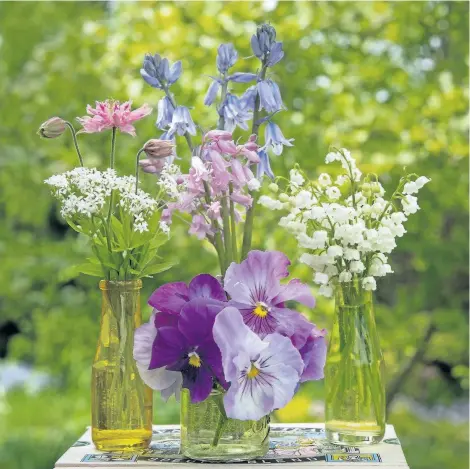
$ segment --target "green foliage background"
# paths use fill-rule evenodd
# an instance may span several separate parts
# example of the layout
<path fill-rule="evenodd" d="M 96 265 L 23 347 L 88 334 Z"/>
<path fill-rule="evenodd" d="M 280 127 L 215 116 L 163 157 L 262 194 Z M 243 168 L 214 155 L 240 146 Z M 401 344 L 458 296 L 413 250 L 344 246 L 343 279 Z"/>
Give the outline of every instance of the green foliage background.
<path fill-rule="evenodd" d="M 21 331 L 9 341 L 5 362 L 22 361 L 53 376 L 51 386 L 36 394 L 27 387 L 4 392 L 0 383 L 0 469 L 48 469 L 89 423 L 90 368 L 99 327 L 100 299 L 95 280 L 83 277 L 67 282 L 61 279 L 61 271 L 84 258 L 87 243 L 64 225 L 42 180 L 77 164 L 70 137 L 41 142 L 35 133 L 40 123 L 55 114 L 70 120 L 84 114 L 86 104 L 110 97 L 155 105 L 161 95 L 142 81 L 138 71 L 145 52 L 158 52 L 174 60 L 183 59 L 184 74 L 174 89 L 180 103 L 194 107 L 193 116 L 206 129 L 215 123 L 214 111 L 203 107 L 202 99 L 215 68 L 216 47 L 222 42 L 234 42 L 241 58 L 250 56 L 249 38 L 258 22 L 271 21 L 285 45 L 286 57 L 274 70 L 288 110 L 275 118 L 288 138 L 295 138 L 295 146 L 272 160 L 275 173 L 284 176 L 295 161 L 315 175 L 325 170 L 323 159 L 330 144 L 351 148 L 364 172 L 383 173 L 384 186 L 393 187 L 405 167 L 433 180 L 422 192 L 420 212 L 412 218 L 391 262 L 396 273 L 381 282 L 377 296 L 377 318 L 387 365 L 390 410 L 389 422 L 395 424 L 411 469 L 462 469 L 468 467 L 468 423 L 437 412 L 435 406 L 455 406 L 465 415 L 468 383 L 468 2 L 122 2 L 0 2 L 0 327 L 11 319 Z M 143 299 L 160 284 L 175 280 L 187 280 L 201 271 L 216 272 L 217 262 L 212 250 L 185 234 L 185 227 L 178 225 L 164 253 L 180 257 L 180 264 L 146 284 Z M 321 421 L 322 383 L 305 385 L 291 405 L 277 414 L 280 421 Z M 297 255 L 295 243 L 276 227 L 275 214 L 264 211 L 255 223 L 254 246 L 267 249 L 281 248 L 294 260 Z M 122 173 L 132 173 L 134 156 L 141 143 L 157 134 L 151 117 L 139 123 L 137 139 L 119 134 L 117 160 Z M 110 143 L 109 133 L 80 137 L 87 165 L 105 167 Z M 178 423 L 177 403 L 164 404 L 155 396 L 155 423 Z M 333 303 L 319 298 L 317 309 L 305 312 L 322 328 L 330 325 Z M 294 262 L 292 274 L 311 282 L 308 270 Z M 251 71 L 256 61 L 250 58 L 238 62 L 237 71 Z M 151 177 L 145 176 L 149 191 L 154 185 Z"/>

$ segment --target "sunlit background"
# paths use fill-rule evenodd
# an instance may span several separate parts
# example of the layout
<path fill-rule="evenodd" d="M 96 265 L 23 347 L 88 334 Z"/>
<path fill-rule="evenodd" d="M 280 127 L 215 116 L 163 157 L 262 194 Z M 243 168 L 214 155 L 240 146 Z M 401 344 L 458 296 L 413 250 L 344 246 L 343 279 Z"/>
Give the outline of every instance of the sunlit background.
<path fill-rule="evenodd" d="M 257 61 L 250 57 L 249 39 L 259 22 L 269 21 L 277 28 L 279 40 L 284 41 L 285 59 L 273 69 L 288 110 L 275 117 L 287 138 L 295 138 L 295 146 L 272 160 L 275 173 L 283 176 L 296 161 L 314 176 L 325 170 L 323 160 L 330 144 L 351 148 L 363 171 L 381 173 L 386 188 L 395 185 L 404 167 L 433 179 L 421 194 L 421 211 L 411 219 L 391 261 L 395 273 L 378 284 L 377 319 L 387 366 L 388 421 L 395 425 L 411 469 L 465 469 L 468 465 L 468 2 L 180 2 L 75 2 L 0 2 L 0 469 L 51 469 L 62 452 L 79 437 L 90 421 L 90 369 L 99 329 L 100 295 L 94 278 L 64 279 L 63 270 L 87 256 L 86 242 L 65 226 L 43 181 L 52 174 L 72 168 L 77 162 L 70 138 L 42 141 L 35 133 L 40 123 L 55 114 L 70 120 L 85 113 L 85 104 L 110 97 L 155 105 L 162 95 L 144 83 L 138 72 L 146 51 L 183 61 L 184 74 L 173 88 L 179 103 L 192 107 L 193 118 L 205 129 L 215 124 L 214 110 L 203 107 L 203 97 L 215 68 L 216 47 L 223 42 L 233 42 L 240 53 L 236 71 L 253 71 Z M 182 259 L 177 267 L 145 282 L 142 305 L 151 291 L 167 281 L 188 280 L 198 272 L 216 272 L 218 261 L 209 247 L 188 236 L 183 225 L 177 226 L 164 254 Z M 292 273 L 313 285 L 308 269 L 298 263 L 295 243 L 281 230 L 276 230 L 276 214 L 265 210 L 256 222 L 254 245 L 259 248 L 284 250 L 293 261 Z M 273 417 L 282 422 L 321 422 L 323 418 L 323 383 L 305 384 L 292 402 Z M 122 173 L 132 173 L 135 152 L 145 140 L 158 135 L 154 115 L 137 124 L 138 136 L 118 135 L 117 166 Z M 106 166 L 110 133 L 79 137 L 87 166 Z M 154 423 L 178 423 L 178 405 L 174 400 L 164 405 L 156 395 Z M 330 327 L 334 303 L 320 298 L 314 311 L 305 311 L 319 327 Z M 144 183 L 149 191 L 155 190 L 154 178 L 146 174 Z M 189 157 L 182 141 L 178 151 L 185 165 Z M 241 93 L 246 85 L 234 84 L 234 93 Z M 151 311 L 144 307 L 145 320 Z"/>

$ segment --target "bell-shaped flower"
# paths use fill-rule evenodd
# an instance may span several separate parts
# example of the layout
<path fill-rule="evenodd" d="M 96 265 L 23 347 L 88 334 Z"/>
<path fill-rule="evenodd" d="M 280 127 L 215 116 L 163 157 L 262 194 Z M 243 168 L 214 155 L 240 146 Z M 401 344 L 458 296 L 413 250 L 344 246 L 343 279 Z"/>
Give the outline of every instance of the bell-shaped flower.
<path fill-rule="evenodd" d="M 281 128 L 273 122 L 269 121 L 265 128 L 265 148 L 267 149 L 272 148 L 273 153 L 277 155 L 281 155 L 283 150 L 283 146 L 293 146 L 291 142 L 295 139 L 286 139 L 282 133 Z"/>
<path fill-rule="evenodd" d="M 255 85 L 248 88 L 247 89 L 240 99 L 241 106 L 246 110 L 250 110 L 253 111 L 255 106 L 255 102 L 257 94 L 258 94 L 257 88 Z"/>
<path fill-rule="evenodd" d="M 297 388 L 304 365 L 299 352 L 287 338 L 275 333 L 265 336 L 263 340 L 244 324 L 241 314 L 236 308 L 226 307 L 216 317 L 213 329 L 213 336 L 221 352 L 223 369 L 226 381 L 230 383 L 230 387 L 224 397 L 224 407 L 228 417 L 241 420 L 257 420 L 277 409 L 284 407 L 293 397 Z"/>
<path fill-rule="evenodd" d="M 246 324 L 256 333 L 262 337 L 272 333 L 278 332 L 289 337 L 303 333 L 305 343 L 308 335 L 314 326 L 301 314 L 294 310 L 285 307 L 284 302 L 289 301 L 296 301 L 311 307 L 316 304 L 308 286 L 295 279 L 284 285 L 280 284 L 281 279 L 286 278 L 289 274 L 287 268 L 291 263 L 286 255 L 277 251 L 260 251 L 254 250 L 249 252 L 247 257 L 241 264 L 232 263 L 226 271 L 224 282 L 225 291 L 232 298 L 229 303 L 240 311 Z M 298 344 L 299 347 L 303 345 L 301 339 Z"/>
<path fill-rule="evenodd" d="M 212 390 L 215 381 L 226 387 L 221 360 L 221 353 L 214 340 L 212 331 L 215 318 L 219 312 L 223 309 L 223 305 L 214 304 L 203 298 L 198 298 L 184 304 L 179 314 L 176 325 L 159 327 L 152 348 L 152 352 L 149 370 L 165 367 L 166 370 L 180 372 L 182 376 L 182 387 L 189 389 L 192 402 L 200 402 L 206 399 Z"/>
<path fill-rule="evenodd" d="M 233 156 L 237 154 L 237 147 L 233 141 L 232 133 L 228 131 L 224 130 L 212 130 L 205 134 L 204 141 L 207 142 L 206 147 L 222 154 L 232 155 Z"/>
<path fill-rule="evenodd" d="M 156 314 L 154 313 L 148 322 L 136 329 L 134 337 L 134 344 L 133 355 L 136 362 L 137 368 L 142 379 L 150 388 L 160 391 L 165 402 L 173 393 L 178 401 L 182 382 L 182 377 L 181 373 L 167 370 L 164 367 L 149 369 L 152 353 L 152 347 L 157 336 L 157 329 L 155 326 L 155 318 Z"/>
<path fill-rule="evenodd" d="M 220 84 L 218 80 L 216 79 L 211 79 L 213 80 L 209 87 L 204 99 L 204 104 L 207 106 L 211 106 L 215 100 L 217 96 L 218 92 L 220 88 Z"/>
<path fill-rule="evenodd" d="M 208 235 L 214 234 L 211 226 L 206 220 L 203 215 L 197 214 L 193 216 L 191 224 L 188 233 L 196 236 L 200 240 L 204 239 Z"/>
<path fill-rule="evenodd" d="M 260 161 L 257 168 L 257 178 L 260 179 L 266 174 L 269 178 L 274 179 L 274 174 L 271 168 L 270 163 L 269 157 L 266 151 L 262 150 L 261 149 L 258 153 L 260 160 Z"/>
<path fill-rule="evenodd" d="M 168 86 L 176 82 L 182 73 L 182 66 L 181 61 L 177 61 L 170 67 L 168 59 L 162 57 L 158 54 L 153 55 L 149 54 L 146 54 L 144 60 L 143 65 L 140 71 L 142 78 L 151 86 L 160 89 L 164 89 L 168 84 Z"/>
<path fill-rule="evenodd" d="M 271 47 L 268 57 L 266 62 L 269 67 L 271 67 L 278 63 L 283 57 L 284 55 L 282 42 L 275 42 Z"/>
<path fill-rule="evenodd" d="M 159 100 L 158 105 L 158 112 L 156 124 L 159 129 L 163 130 L 167 128 L 171 124 L 173 117 L 174 112 L 174 108 L 169 98 L 170 97 L 165 96 Z"/>
<path fill-rule="evenodd" d="M 218 71 L 222 74 L 225 74 L 228 70 L 230 68 L 237 62 L 238 54 L 232 43 L 227 44 L 221 44 L 218 48 L 216 63 Z"/>
<path fill-rule="evenodd" d="M 236 203 L 242 205 L 247 208 L 251 207 L 253 202 L 253 198 L 249 195 L 243 193 L 239 191 L 235 191 L 230 195 L 230 199 Z"/>
<path fill-rule="evenodd" d="M 228 93 L 221 112 L 223 112 L 225 123 L 225 130 L 232 132 L 237 126 L 245 130 L 249 130 L 248 129 L 247 121 L 252 118 L 252 114 L 244 108 L 243 104 L 238 97 L 230 93 Z"/>
<path fill-rule="evenodd" d="M 284 108 L 279 88 L 277 84 L 273 81 L 269 79 L 265 80 L 262 80 L 257 83 L 257 90 L 259 95 L 260 101 L 260 105 L 259 110 L 264 109 L 269 113 L 273 113 L 278 111 Z"/>
<path fill-rule="evenodd" d="M 177 106 L 174 112 L 172 120 L 170 127 L 168 131 L 169 135 L 172 136 L 176 133 L 182 137 L 186 132 L 192 135 L 196 135 L 196 127 L 193 121 L 189 111 L 187 107 L 183 106 Z"/>
<path fill-rule="evenodd" d="M 143 159 L 139 160 L 139 165 L 141 168 L 145 173 L 154 174 L 160 174 L 165 166 L 167 162 L 168 161 L 164 158 L 157 159 L 153 158 L 149 158 L 147 159 Z"/>
<path fill-rule="evenodd" d="M 257 28 L 257 32 L 252 36 L 251 40 L 251 44 L 253 52 L 259 59 L 264 60 L 269 53 L 272 47 L 275 43 L 276 35 L 276 31 L 274 27 L 268 24 L 262 24 Z"/>
<path fill-rule="evenodd" d="M 230 75 L 227 79 L 230 81 L 237 83 L 248 83 L 257 79 L 258 75 L 253 73 L 239 72 Z"/>

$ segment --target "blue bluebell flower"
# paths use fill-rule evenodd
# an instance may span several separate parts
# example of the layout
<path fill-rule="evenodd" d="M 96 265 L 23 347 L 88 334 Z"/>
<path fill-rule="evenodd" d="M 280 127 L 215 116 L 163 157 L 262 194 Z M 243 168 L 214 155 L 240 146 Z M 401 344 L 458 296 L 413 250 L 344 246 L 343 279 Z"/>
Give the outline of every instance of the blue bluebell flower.
<path fill-rule="evenodd" d="M 266 174 L 269 178 L 274 179 L 274 174 L 270 166 L 270 162 L 269 157 L 266 151 L 262 149 L 258 151 L 258 155 L 260 158 L 260 162 L 257 167 L 257 178 L 260 179 Z"/>
<path fill-rule="evenodd" d="M 218 49 L 217 59 L 216 60 L 217 68 L 220 73 L 225 74 L 228 70 L 230 68 L 237 62 L 238 54 L 232 43 L 226 44 L 221 44 Z"/>
<path fill-rule="evenodd" d="M 268 79 L 266 80 L 262 80 L 257 83 L 257 90 L 259 94 L 260 100 L 260 105 L 259 110 L 264 109 L 269 113 L 276 112 L 284 108 L 280 91 L 278 86 L 273 80 Z"/>
<path fill-rule="evenodd" d="M 168 96 L 166 96 L 159 100 L 158 105 L 158 112 L 156 124 L 159 129 L 163 130 L 167 128 L 171 123 L 173 118 L 174 108 Z"/>
<path fill-rule="evenodd" d="M 163 89 L 168 86 L 176 82 L 182 73 L 182 66 L 181 61 L 177 61 L 170 67 L 168 59 L 162 57 L 158 54 L 153 55 L 149 54 L 146 54 L 144 59 L 143 66 L 140 71 L 142 78 L 151 86 L 159 89 Z"/>
<path fill-rule="evenodd" d="M 276 42 L 276 33 L 275 28 L 270 25 L 264 24 L 257 28 L 257 32 L 251 37 L 251 44 L 253 52 L 262 62 L 271 67 L 280 61 L 284 55 L 282 48 L 282 42 Z"/>
<path fill-rule="evenodd" d="M 236 96 L 230 93 L 228 93 L 224 102 L 222 108 L 219 112 L 223 113 L 225 124 L 224 130 L 232 132 L 237 126 L 245 130 L 248 130 L 248 126 L 246 122 L 252 118 L 252 114 L 245 108 L 241 100 Z"/>
<path fill-rule="evenodd" d="M 231 75 L 227 78 L 228 81 L 232 81 L 238 83 L 248 83 L 257 79 L 258 75 L 253 73 L 238 72 Z"/>
<path fill-rule="evenodd" d="M 220 81 L 214 78 L 208 89 L 204 99 L 204 104 L 207 106 L 211 106 L 215 99 L 216 99 L 220 86 Z"/>
<path fill-rule="evenodd" d="M 176 106 L 178 107 L 174 110 L 173 117 L 170 127 L 167 134 L 171 137 L 176 133 L 181 136 L 182 136 L 187 132 L 192 135 L 196 135 L 196 127 L 193 121 L 189 111 L 187 107 L 183 106 Z"/>
<path fill-rule="evenodd" d="M 283 146 L 293 146 L 291 142 L 295 139 L 286 139 L 283 134 L 279 126 L 274 123 L 270 121 L 267 124 L 265 128 L 265 144 L 264 148 L 268 149 L 272 148 L 273 153 L 277 155 L 281 155 L 283 150 Z"/>
<path fill-rule="evenodd" d="M 256 97 L 258 92 L 257 91 L 257 87 L 255 86 L 250 86 L 245 92 L 242 96 L 240 100 L 244 109 L 253 111 L 254 109 Z"/>

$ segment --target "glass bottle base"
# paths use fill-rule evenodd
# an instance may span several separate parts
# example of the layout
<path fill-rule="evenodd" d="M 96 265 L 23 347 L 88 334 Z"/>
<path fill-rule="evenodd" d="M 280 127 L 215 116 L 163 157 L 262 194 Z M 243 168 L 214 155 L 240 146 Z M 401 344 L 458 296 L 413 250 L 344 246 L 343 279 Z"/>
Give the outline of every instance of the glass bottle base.
<path fill-rule="evenodd" d="M 255 446 L 250 445 L 234 444 L 224 444 L 219 443 L 216 447 L 210 444 L 193 444 L 188 448 L 182 448 L 182 454 L 186 457 L 194 460 L 205 461 L 225 461 L 229 460 L 230 462 L 245 461 L 262 457 L 267 453 L 267 448 L 260 449 L 259 445 Z"/>
<path fill-rule="evenodd" d="M 114 451 L 133 451 L 141 449 L 147 449 L 150 444 L 152 436 L 152 431 L 146 429 L 124 430 L 100 430 L 93 428 L 92 431 L 92 440 L 96 448 L 101 451 L 105 451 L 109 452 Z"/>
<path fill-rule="evenodd" d="M 365 446 L 377 444 L 381 442 L 384 436 L 385 430 L 376 425 L 345 423 L 342 425 L 332 425 L 331 423 L 326 425 L 326 435 L 327 439 L 330 443 L 345 446 Z"/>

